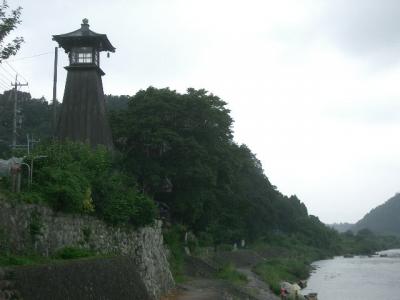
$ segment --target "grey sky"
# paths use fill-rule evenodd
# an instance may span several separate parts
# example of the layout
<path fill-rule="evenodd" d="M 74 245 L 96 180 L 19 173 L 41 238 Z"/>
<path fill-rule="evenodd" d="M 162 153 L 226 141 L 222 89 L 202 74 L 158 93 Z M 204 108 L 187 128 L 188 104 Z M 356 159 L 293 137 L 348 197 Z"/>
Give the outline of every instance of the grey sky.
<path fill-rule="evenodd" d="M 102 67 L 106 74 L 103 81 L 106 94 L 132 94 L 151 85 L 184 91 L 188 87 L 205 88 L 227 101 L 235 121 L 235 140 L 249 145 L 262 162 L 267 176 L 285 194 L 297 194 L 307 206 L 310 212 L 326 222 L 343 221 L 356 221 L 372 208 L 381 203 L 400 190 L 400 143 L 398 137 L 400 130 L 400 67 L 398 58 L 400 47 L 400 2 L 393 0 L 249 0 L 245 1 L 225 0 L 169 0 L 103 1 L 9 0 L 10 4 L 23 6 L 23 22 L 17 31 L 27 40 L 22 50 L 11 64 L 28 80 L 32 96 L 50 98 L 52 89 L 52 54 L 21 60 L 20 58 L 53 51 L 55 43 L 51 41 L 51 35 L 77 30 L 83 17 L 88 17 L 92 30 L 107 34 L 117 50 L 108 60 L 103 54 Z M 65 70 L 60 67 L 58 93 L 61 99 L 65 80 Z M 60 66 L 66 65 L 66 55 L 61 53 Z"/>

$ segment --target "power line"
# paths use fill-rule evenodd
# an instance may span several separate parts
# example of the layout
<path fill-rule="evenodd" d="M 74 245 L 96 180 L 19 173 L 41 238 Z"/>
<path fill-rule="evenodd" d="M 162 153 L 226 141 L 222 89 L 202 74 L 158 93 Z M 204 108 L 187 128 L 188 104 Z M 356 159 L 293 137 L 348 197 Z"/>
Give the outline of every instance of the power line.
<path fill-rule="evenodd" d="M 29 81 L 21 74 L 13 67 L 6 61 L 5 62 L 16 74 L 20 76 L 27 82 Z"/>
<path fill-rule="evenodd" d="M 9 77 L 10 75 L 12 79 L 10 80 L 13 80 L 14 76 L 14 74 L 11 74 L 10 71 L 7 70 L 1 62 L 0 64 L 0 68 L 2 68 L 8 75 L 9 73 Z"/>
<path fill-rule="evenodd" d="M 0 68 L 4 70 L 7 73 L 0 73 L 0 75 L 1 75 L 9 81 L 12 82 L 10 81 L 14 80 L 14 75 L 10 73 L 7 69 L 5 69 L 3 65 L 0 62 Z"/>
<path fill-rule="evenodd" d="M 42 53 L 26 57 L 23 57 L 11 60 L 6 60 L 9 62 L 13 62 L 23 60 L 29 59 L 45 55 L 53 53 L 51 52 L 44 52 L 46 53 Z"/>
<path fill-rule="evenodd" d="M 0 77 L 1 76 L 4 78 L 2 80 L 8 83 L 7 84 L 7 86 L 9 82 L 12 82 L 12 78 L 11 80 L 10 77 L 6 76 L 4 73 L 0 73 Z"/>
<path fill-rule="evenodd" d="M 1 77 L 0 79 L 0 83 L 2 83 L 8 86 L 9 83 L 3 79 Z"/>
<path fill-rule="evenodd" d="M 0 87 L 1 87 L 5 90 L 3 91 L 8 90 L 10 89 L 4 84 L 4 83 L 0 82 Z"/>
<path fill-rule="evenodd" d="M 10 85 L 8 84 L 10 83 L 2 78 L 0 78 L 0 84 L 2 84 L 6 86 Z"/>

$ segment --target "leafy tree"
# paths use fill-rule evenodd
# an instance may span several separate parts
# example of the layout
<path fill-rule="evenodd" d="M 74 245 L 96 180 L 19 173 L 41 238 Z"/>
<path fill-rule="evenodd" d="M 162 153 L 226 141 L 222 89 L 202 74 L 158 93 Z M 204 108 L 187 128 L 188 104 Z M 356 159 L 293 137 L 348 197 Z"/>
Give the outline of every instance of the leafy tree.
<path fill-rule="evenodd" d="M 131 100 L 127 111 L 116 113 L 111 117 L 115 138 L 119 147 L 126 155 L 125 166 L 129 166 L 131 171 L 138 179 L 141 186 L 147 193 L 168 204 L 172 209 L 173 217 L 182 222 L 194 225 L 199 222 L 209 201 L 215 197 L 214 189 L 217 183 L 216 165 L 219 159 L 217 155 L 222 144 L 226 144 L 232 136 L 231 129 L 232 120 L 228 114 L 224 102 L 217 97 L 202 90 L 189 89 L 187 94 L 182 95 L 168 89 L 157 90 L 152 87 L 144 91 L 138 92 Z M 164 193 L 168 185 L 173 187 L 171 193 Z"/>
<path fill-rule="evenodd" d="M 306 241 L 325 247 L 332 246 L 327 241 L 337 233 L 327 229 L 317 218 L 309 216 L 306 208 L 296 196 L 287 197 L 281 194 L 269 181 L 265 175 L 260 162 L 247 146 L 236 144 L 233 140 L 231 127 L 233 123 L 225 102 L 218 97 L 203 90 L 188 89 L 187 93 L 181 94 L 169 89 L 150 88 L 140 91 L 130 99 L 126 110 L 113 111 L 110 115 L 112 129 L 117 146 L 124 155 L 123 165 L 126 171 L 138 179 L 139 187 L 156 200 L 169 206 L 173 222 L 183 224 L 201 236 L 210 237 L 216 243 L 231 242 L 242 238 L 257 239 L 269 232 L 298 233 Z M 314 228 L 317 233 L 313 239 Z"/>
<path fill-rule="evenodd" d="M 138 191 L 134 179 L 116 170 L 114 166 L 114 159 L 106 149 L 100 147 L 93 149 L 88 145 L 80 143 L 66 142 L 49 142 L 41 144 L 35 148 L 33 154 L 25 159 L 30 164 L 31 159 L 39 155 L 43 158 L 35 160 L 33 182 L 32 189 L 21 196 L 25 199 L 32 202 L 37 201 L 48 204 L 55 210 L 74 213 L 87 213 L 94 214 L 113 224 L 131 224 L 137 226 L 144 226 L 152 223 L 156 215 L 156 210 L 153 201 Z"/>
<path fill-rule="evenodd" d="M 0 17 L 1 21 L 0 22 L 0 62 L 8 58 L 13 55 L 15 55 L 20 48 L 23 41 L 23 37 L 17 37 L 13 38 L 10 42 L 6 43 L 5 39 L 17 26 L 21 22 L 20 17 L 22 8 L 20 7 L 13 9 L 9 12 L 9 6 L 5 0 L 3 2 L 0 6 Z"/>
<path fill-rule="evenodd" d="M 128 106 L 128 101 L 129 103 L 130 96 L 126 95 L 117 96 L 111 95 L 106 95 L 105 97 L 105 101 L 106 107 L 108 111 L 115 111 L 126 110 Z"/>

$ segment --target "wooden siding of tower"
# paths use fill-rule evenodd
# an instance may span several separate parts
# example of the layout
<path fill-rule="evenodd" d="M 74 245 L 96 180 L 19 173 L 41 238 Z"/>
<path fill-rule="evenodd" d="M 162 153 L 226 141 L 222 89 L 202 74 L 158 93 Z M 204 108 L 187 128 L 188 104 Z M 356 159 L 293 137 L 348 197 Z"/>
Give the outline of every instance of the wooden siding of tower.
<path fill-rule="evenodd" d="M 111 132 L 106 114 L 103 88 L 100 70 L 96 67 L 88 68 L 67 68 L 68 72 L 63 101 L 57 129 L 57 135 L 60 140 L 67 140 L 78 141 L 90 144 L 92 146 L 103 145 L 112 151 L 113 145 Z"/>

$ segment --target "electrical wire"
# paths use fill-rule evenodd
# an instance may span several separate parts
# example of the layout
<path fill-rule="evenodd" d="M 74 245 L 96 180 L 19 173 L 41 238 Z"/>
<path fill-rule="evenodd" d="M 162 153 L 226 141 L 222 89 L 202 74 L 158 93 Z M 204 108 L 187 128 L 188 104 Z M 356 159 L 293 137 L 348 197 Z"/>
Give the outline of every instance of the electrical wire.
<path fill-rule="evenodd" d="M 10 75 L 13 81 L 15 76 L 8 71 L 1 62 L 0 64 L 0 68 L 2 68 L 8 75 L 9 73 L 9 77 Z"/>
<path fill-rule="evenodd" d="M 29 59 L 45 55 L 53 53 L 54 52 L 44 52 L 46 53 L 42 53 L 26 57 L 23 57 L 11 60 L 7 60 L 4 62 L 13 62 L 23 60 Z"/>
<path fill-rule="evenodd" d="M 1 82 L 0 83 L 0 87 L 1 87 L 5 90 L 9 89 L 8 88 L 6 85 Z"/>
<path fill-rule="evenodd" d="M 7 86 L 8 86 L 8 82 L 1 78 L 0 79 L 0 83 L 2 83 Z M 1 74 L 1 73 L 0 72 L 0 74 Z"/>
<path fill-rule="evenodd" d="M 7 74 L 9 74 L 9 72 L 5 69 L 4 68 L 0 63 L 0 68 L 4 70 L 5 72 L 0 73 L 0 75 L 8 81 L 13 82 L 11 81 L 15 80 L 15 77 Z"/>
<path fill-rule="evenodd" d="M 11 80 L 2 73 L 0 73 L 0 76 L 3 76 L 3 78 L 0 77 L 0 80 L 2 80 L 6 86 L 10 86 L 10 83 L 12 86 L 12 81 L 14 80 Z"/>
<path fill-rule="evenodd" d="M 28 82 L 28 80 L 21 74 L 13 67 L 6 61 L 5 62 L 15 73 L 23 78 L 26 82 L 27 84 Z"/>

